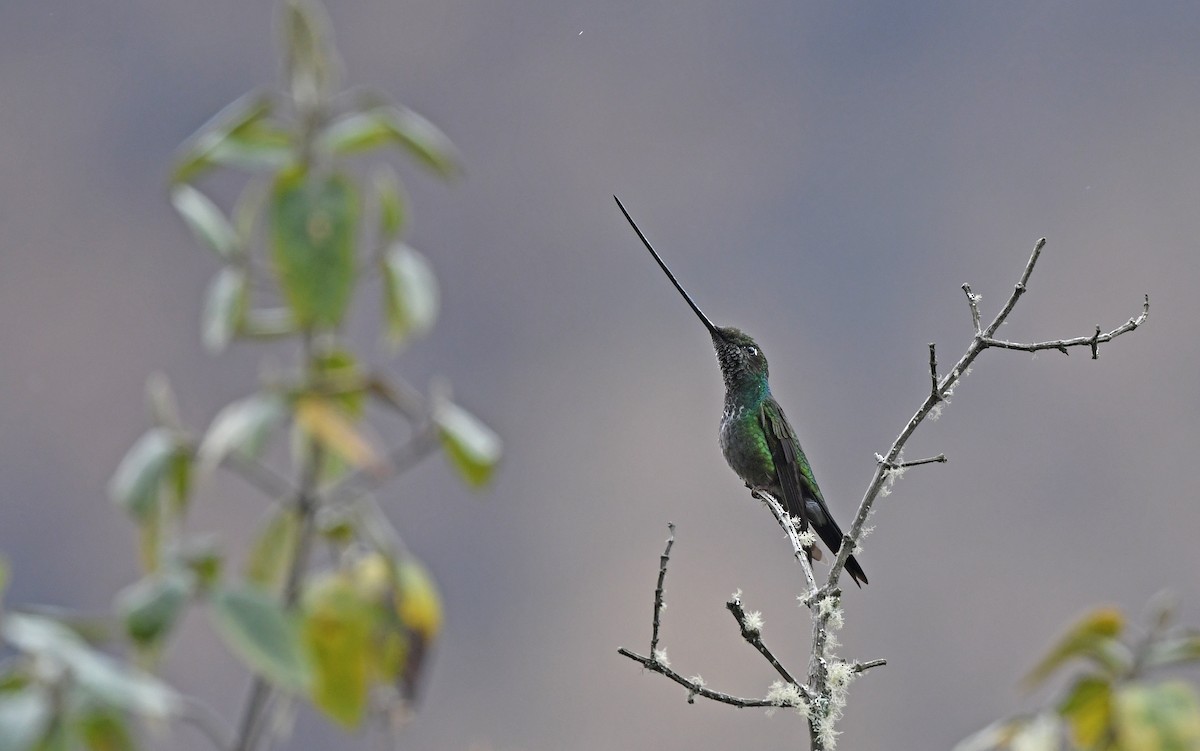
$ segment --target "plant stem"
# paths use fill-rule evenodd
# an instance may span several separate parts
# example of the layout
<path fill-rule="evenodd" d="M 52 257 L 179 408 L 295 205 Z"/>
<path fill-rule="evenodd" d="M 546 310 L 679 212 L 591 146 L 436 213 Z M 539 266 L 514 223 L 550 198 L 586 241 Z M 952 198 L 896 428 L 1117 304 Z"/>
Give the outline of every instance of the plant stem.
<path fill-rule="evenodd" d="M 294 607 L 298 599 L 313 540 L 315 515 L 318 506 L 316 490 L 318 472 L 321 460 L 321 448 L 311 441 L 302 469 L 302 480 L 295 499 L 295 505 L 300 518 L 300 524 L 287 576 L 283 602 L 288 609 Z M 233 751 L 251 751 L 256 747 L 266 709 L 273 692 L 271 685 L 261 676 L 255 675 L 243 711 Z"/>

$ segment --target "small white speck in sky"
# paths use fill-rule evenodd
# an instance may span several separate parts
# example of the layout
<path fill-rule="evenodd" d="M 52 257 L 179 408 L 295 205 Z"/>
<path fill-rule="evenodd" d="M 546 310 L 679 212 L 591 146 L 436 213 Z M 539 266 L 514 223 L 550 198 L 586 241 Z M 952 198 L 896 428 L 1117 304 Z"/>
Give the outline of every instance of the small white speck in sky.
<path fill-rule="evenodd" d="M 580 37 L 583 33 L 583 32 L 582 29 L 578 34 Z"/>

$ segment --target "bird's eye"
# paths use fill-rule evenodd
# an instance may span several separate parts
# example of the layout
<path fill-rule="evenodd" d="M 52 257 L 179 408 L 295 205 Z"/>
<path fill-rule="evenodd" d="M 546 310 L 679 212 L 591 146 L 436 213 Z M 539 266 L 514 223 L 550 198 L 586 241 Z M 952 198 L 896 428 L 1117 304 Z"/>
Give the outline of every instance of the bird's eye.
<path fill-rule="evenodd" d="M 748 346 L 744 349 L 748 355 L 752 357 L 757 357 L 759 353 L 758 349 L 753 346 Z"/>

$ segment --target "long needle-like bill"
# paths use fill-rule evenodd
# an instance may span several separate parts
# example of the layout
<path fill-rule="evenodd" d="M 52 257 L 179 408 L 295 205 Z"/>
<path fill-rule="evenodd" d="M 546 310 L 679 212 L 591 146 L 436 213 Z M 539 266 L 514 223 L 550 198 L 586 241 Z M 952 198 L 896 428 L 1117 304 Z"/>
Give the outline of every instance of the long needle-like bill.
<path fill-rule="evenodd" d="M 619 199 L 614 195 L 614 199 L 621 211 L 640 239 L 673 284 L 714 337 L 723 338 L 718 329 L 699 308 L 652 246 Z"/>

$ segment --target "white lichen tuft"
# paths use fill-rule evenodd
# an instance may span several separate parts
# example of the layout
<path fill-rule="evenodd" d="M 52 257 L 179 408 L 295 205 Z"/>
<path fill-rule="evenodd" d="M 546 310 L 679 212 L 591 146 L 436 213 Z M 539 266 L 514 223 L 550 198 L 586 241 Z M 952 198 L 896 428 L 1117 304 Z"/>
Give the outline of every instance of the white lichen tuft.
<path fill-rule="evenodd" d="M 755 634 L 760 633 L 765 623 L 760 611 L 753 611 L 745 614 L 744 626 L 746 630 Z"/>
<path fill-rule="evenodd" d="M 826 717 L 817 723 L 816 727 L 818 736 L 824 748 L 830 751 L 836 748 L 837 742 L 837 736 L 841 734 L 835 730 L 834 721 L 832 717 Z"/>
<path fill-rule="evenodd" d="M 736 603 L 740 604 L 742 595 L 742 591 L 740 588 L 731 594 L 730 601 Z"/>
<path fill-rule="evenodd" d="M 813 529 L 810 527 L 809 529 L 797 535 L 797 537 L 802 547 L 806 549 L 812 547 L 816 542 L 816 535 Z"/>
<path fill-rule="evenodd" d="M 698 688 L 703 688 L 707 685 L 705 681 L 701 675 L 698 674 L 693 676 L 689 679 L 694 686 Z"/>
<path fill-rule="evenodd" d="M 796 685 L 780 681 L 776 681 L 770 685 L 765 699 L 779 707 L 792 707 L 803 717 L 808 717 L 810 708 Z M 768 717 L 774 713 L 774 708 L 767 710 Z"/>
<path fill-rule="evenodd" d="M 929 416 L 932 421 L 937 421 L 940 417 L 943 411 L 944 402 L 940 402 L 930 407 Z"/>
<path fill-rule="evenodd" d="M 827 674 L 830 687 L 836 692 L 838 690 L 844 690 L 856 675 L 852 664 L 839 660 L 833 660 L 827 668 Z"/>
<path fill-rule="evenodd" d="M 655 661 L 665 667 L 670 668 L 670 661 L 668 657 L 666 648 L 654 650 L 654 657 Z"/>
<path fill-rule="evenodd" d="M 826 619 L 830 628 L 834 630 L 840 630 L 844 624 L 844 617 L 843 612 L 840 607 L 840 600 L 835 597 L 823 597 L 817 604 L 817 608 L 818 616 Z"/>
<path fill-rule="evenodd" d="M 818 606 L 818 612 L 820 616 L 827 616 L 839 609 L 840 604 L 837 597 L 831 596 L 827 596 L 820 599 L 817 604 Z"/>

